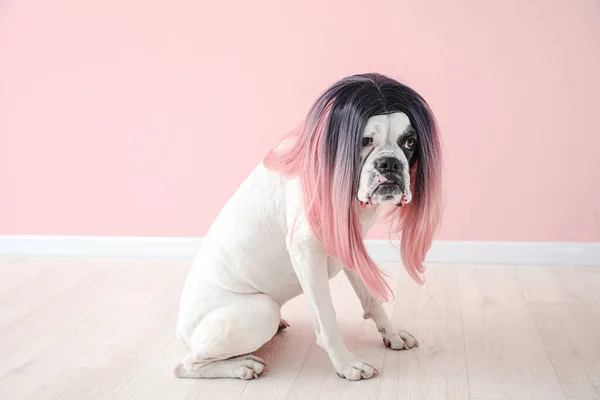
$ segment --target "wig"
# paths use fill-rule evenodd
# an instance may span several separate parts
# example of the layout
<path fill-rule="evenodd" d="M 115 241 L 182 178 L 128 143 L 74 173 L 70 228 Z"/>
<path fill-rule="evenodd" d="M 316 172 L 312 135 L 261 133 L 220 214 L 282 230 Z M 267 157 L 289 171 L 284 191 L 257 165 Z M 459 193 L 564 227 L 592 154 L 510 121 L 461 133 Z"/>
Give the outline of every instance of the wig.
<path fill-rule="evenodd" d="M 362 74 L 347 77 L 337 82 L 323 93 L 312 106 L 304 122 L 286 138 L 282 144 L 267 155 L 263 163 L 269 169 L 299 179 L 303 194 L 304 211 L 313 233 L 322 243 L 326 252 L 331 256 L 339 258 L 345 267 L 358 273 L 373 296 L 382 301 L 388 300 L 391 290 L 380 269 L 369 256 L 364 245 L 362 228 L 358 216 L 360 206 L 357 196 L 361 166 L 360 154 L 364 129 L 369 118 L 376 115 L 402 112 L 407 115 L 418 136 L 416 156 L 410 164 L 412 201 L 403 207 L 391 206 L 387 214 L 401 237 L 401 257 L 407 271 L 416 282 L 423 285 L 425 269 L 422 264 L 436 232 L 441 216 L 441 159 L 440 142 L 433 114 L 424 99 L 409 87 L 380 74 Z"/>

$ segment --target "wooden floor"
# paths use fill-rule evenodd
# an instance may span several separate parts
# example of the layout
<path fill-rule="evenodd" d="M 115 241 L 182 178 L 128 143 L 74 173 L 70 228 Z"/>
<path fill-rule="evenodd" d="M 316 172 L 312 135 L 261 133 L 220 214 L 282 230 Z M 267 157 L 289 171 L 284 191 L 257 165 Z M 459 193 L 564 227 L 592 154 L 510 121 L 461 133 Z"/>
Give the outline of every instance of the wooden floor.
<path fill-rule="evenodd" d="M 292 325 L 258 352 L 270 365 L 263 377 L 254 381 L 224 380 L 178 380 L 171 376 L 171 365 L 187 351 L 173 338 L 180 291 L 190 261 L 29 258 L 0 256 L 0 400 L 36 399 L 166 399 L 418 399 L 540 399 L 600 399 L 600 268 L 477 266 L 434 265 L 429 268 L 425 287 L 416 286 L 396 264 L 383 265 L 397 283 L 397 302 L 386 305 L 397 327 L 407 329 L 419 339 L 421 346 L 415 350 L 396 352 L 386 349 L 372 322 L 363 320 L 359 304 L 342 273 L 332 281 L 339 322 L 349 348 L 375 366 L 382 374 L 368 381 L 350 382 L 340 379 L 333 370 L 324 352 L 317 346 L 304 298 L 295 299 L 283 307 L 283 316 Z"/>

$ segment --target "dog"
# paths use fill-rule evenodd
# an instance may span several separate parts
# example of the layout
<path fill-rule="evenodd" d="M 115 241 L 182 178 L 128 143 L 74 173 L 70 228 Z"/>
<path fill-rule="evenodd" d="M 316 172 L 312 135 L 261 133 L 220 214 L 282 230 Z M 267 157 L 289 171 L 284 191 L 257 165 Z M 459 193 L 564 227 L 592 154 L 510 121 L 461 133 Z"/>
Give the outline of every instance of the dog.
<path fill-rule="evenodd" d="M 382 305 L 392 294 L 383 273 L 368 255 L 362 238 L 380 217 L 388 217 L 401 235 L 401 257 L 407 271 L 416 282 L 423 284 L 423 261 L 437 230 L 441 216 L 441 149 L 434 116 L 425 100 L 414 90 L 384 75 L 371 73 L 348 76 L 332 85 L 314 103 L 303 123 L 283 139 L 250 174 L 224 206 L 209 230 L 186 278 L 181 296 L 176 335 L 191 351 L 173 367 L 174 376 L 182 378 L 257 378 L 264 370 L 266 362 L 252 354 L 288 324 L 281 319 L 280 307 L 289 300 L 304 292 L 314 323 L 317 343 L 328 355 L 334 370 L 342 379 L 355 380 L 372 378 L 376 372 L 372 365 L 356 356 L 344 345 L 337 323 L 328 281 L 343 269 L 363 307 L 364 317 L 372 319 L 386 346 L 395 350 L 409 349 L 419 344 L 409 333 L 394 328 Z"/>

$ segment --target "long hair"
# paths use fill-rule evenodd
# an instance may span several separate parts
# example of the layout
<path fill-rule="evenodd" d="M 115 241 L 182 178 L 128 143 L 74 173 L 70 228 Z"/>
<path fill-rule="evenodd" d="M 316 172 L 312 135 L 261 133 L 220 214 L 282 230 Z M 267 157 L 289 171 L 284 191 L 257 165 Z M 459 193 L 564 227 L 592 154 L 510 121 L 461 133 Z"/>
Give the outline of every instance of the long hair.
<path fill-rule="evenodd" d="M 285 139 L 280 146 L 270 152 L 263 161 L 267 168 L 299 179 L 302 188 L 304 212 L 312 230 L 330 256 L 339 258 L 345 267 L 358 273 L 373 296 L 385 302 L 392 291 L 384 278 L 382 271 L 367 254 L 363 239 L 363 232 L 358 216 L 359 203 L 356 198 L 359 183 L 360 159 L 363 132 L 368 119 L 373 116 L 401 112 L 407 115 L 418 136 L 416 156 L 411 167 L 411 189 L 413 197 L 410 203 L 401 208 L 394 207 L 388 214 L 401 236 L 401 256 L 406 269 L 412 278 L 420 284 L 425 283 L 421 275 L 425 270 L 422 263 L 435 235 L 441 216 L 441 160 L 440 143 L 433 114 L 424 99 L 409 87 L 380 74 L 362 74 L 347 77 L 337 82 L 323 93 L 312 106 L 304 122 Z"/>

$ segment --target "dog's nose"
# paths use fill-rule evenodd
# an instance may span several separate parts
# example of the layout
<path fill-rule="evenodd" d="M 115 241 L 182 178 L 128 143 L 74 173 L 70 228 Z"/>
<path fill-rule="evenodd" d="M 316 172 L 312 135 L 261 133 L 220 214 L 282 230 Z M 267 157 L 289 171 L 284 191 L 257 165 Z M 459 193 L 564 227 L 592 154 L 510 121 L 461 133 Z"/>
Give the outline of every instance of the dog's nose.
<path fill-rule="evenodd" d="M 374 165 L 376 169 L 383 173 L 394 173 L 399 171 L 400 167 L 400 162 L 397 158 L 391 157 L 382 157 L 375 161 Z"/>

